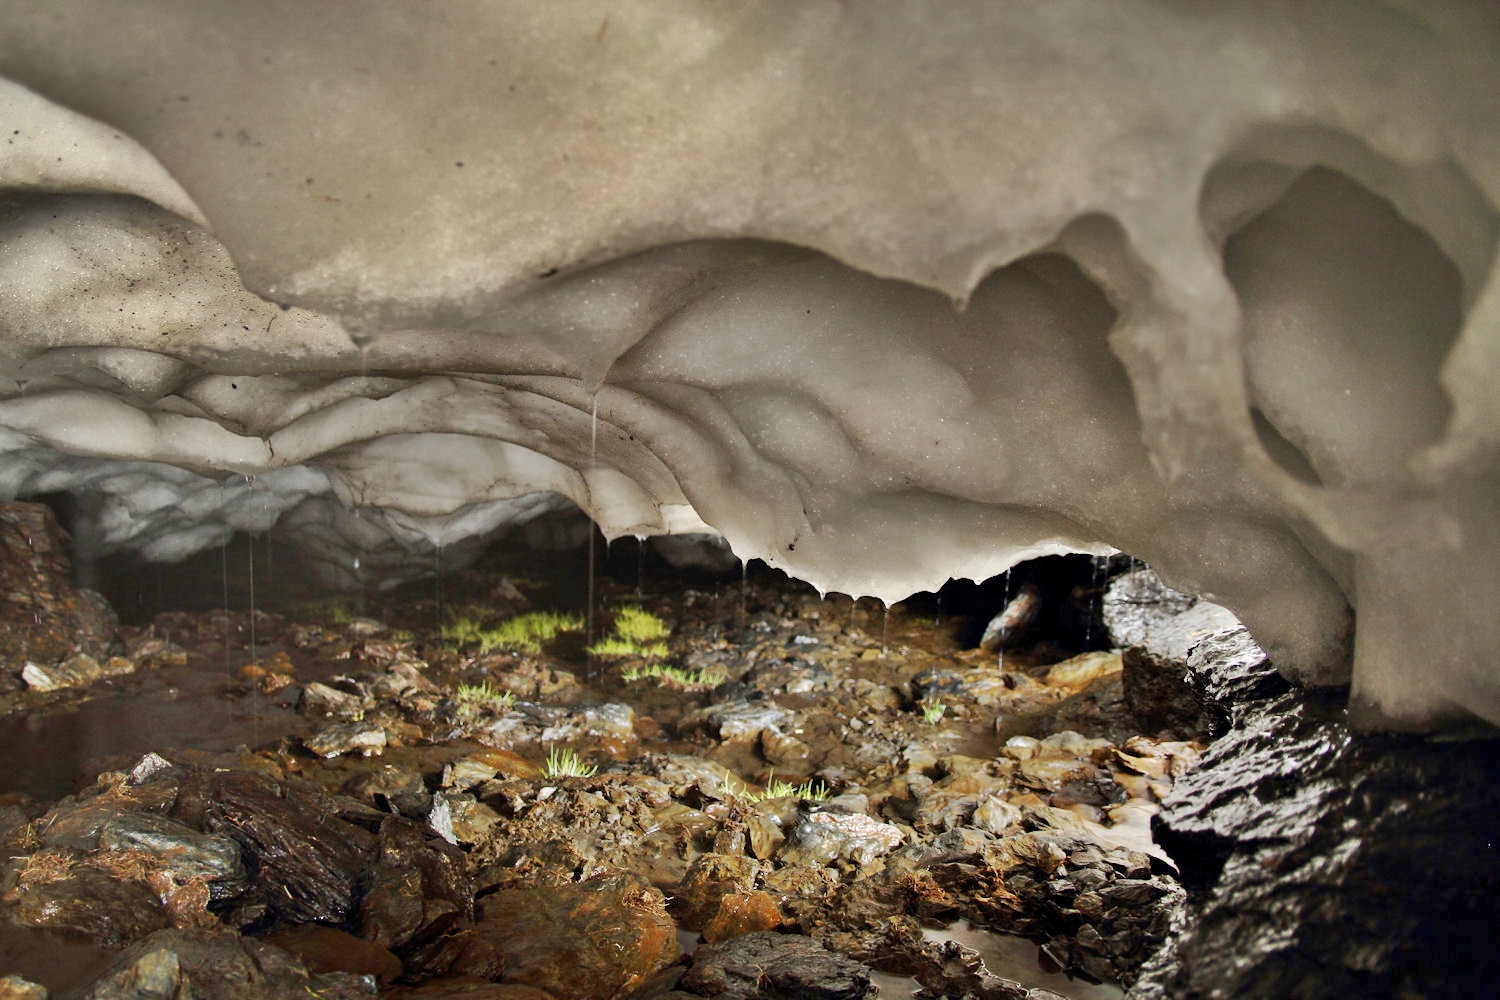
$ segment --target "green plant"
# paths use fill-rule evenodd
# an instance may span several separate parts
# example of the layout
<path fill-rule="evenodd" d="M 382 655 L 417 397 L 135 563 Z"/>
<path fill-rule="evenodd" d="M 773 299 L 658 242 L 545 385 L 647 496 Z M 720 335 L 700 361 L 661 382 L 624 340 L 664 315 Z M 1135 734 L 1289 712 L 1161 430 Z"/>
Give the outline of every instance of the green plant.
<path fill-rule="evenodd" d="M 619 637 L 627 641 L 643 644 L 656 640 L 666 639 L 670 634 L 670 630 L 660 618 L 635 605 L 624 605 L 616 610 L 613 621 L 613 631 Z"/>
<path fill-rule="evenodd" d="M 543 769 L 543 776 L 549 779 L 555 779 L 563 777 L 590 777 L 597 773 L 597 767 L 584 761 L 575 751 L 567 748 L 559 749 L 554 746 L 549 749 L 548 757 Z"/>
<path fill-rule="evenodd" d="M 753 803 L 792 797 L 803 800 L 814 801 L 825 801 L 833 796 L 825 781 L 808 779 L 797 785 L 774 777 L 774 768 L 768 775 L 766 784 L 761 792 L 751 792 L 743 786 L 728 789 L 737 797 Z"/>
<path fill-rule="evenodd" d="M 581 630 L 584 624 L 580 616 L 556 612 L 533 612 L 509 618 L 494 625 L 487 625 L 480 619 L 469 614 L 456 615 L 442 630 L 442 639 L 458 647 L 477 645 L 479 654 L 483 655 L 496 650 L 504 650 L 535 655 L 541 654 L 543 644 L 564 632 Z"/>
<path fill-rule="evenodd" d="M 474 684 L 460 683 L 455 692 L 455 698 L 461 707 L 478 708 L 489 708 L 499 710 L 507 709 L 515 703 L 515 696 L 511 691 L 498 689 L 487 680 Z"/>
<path fill-rule="evenodd" d="M 709 690 L 721 684 L 728 678 L 722 668 L 690 669 L 651 663 L 640 666 L 627 667 L 621 671 L 621 679 L 627 683 L 645 680 L 655 680 L 663 686 L 689 691 Z"/>
<path fill-rule="evenodd" d="M 664 640 L 670 635 L 670 630 L 660 618 L 635 605 L 625 605 L 617 609 L 614 615 L 611 635 L 596 642 L 585 649 L 590 655 L 603 658 L 638 657 L 647 660 L 665 660 L 671 653 Z"/>
<path fill-rule="evenodd" d="M 940 700 L 933 699 L 921 702 L 921 714 L 928 725 L 936 725 L 943 717 L 945 713 L 945 706 Z"/>

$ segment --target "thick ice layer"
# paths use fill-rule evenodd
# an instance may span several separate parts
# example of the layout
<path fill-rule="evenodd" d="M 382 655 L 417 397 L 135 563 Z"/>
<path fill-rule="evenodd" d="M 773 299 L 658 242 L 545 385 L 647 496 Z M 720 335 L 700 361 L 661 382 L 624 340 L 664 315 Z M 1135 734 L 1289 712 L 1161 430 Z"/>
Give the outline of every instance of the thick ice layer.
<path fill-rule="evenodd" d="M 1034 554 L 1115 546 L 1147 559 L 1174 585 L 1233 608 L 1287 673 L 1324 684 L 1347 680 L 1386 719 L 1414 723 L 1459 710 L 1500 722 L 1496 445 L 1500 445 L 1500 288 L 1494 258 L 1500 185 L 1500 31 L 1487 4 L 876 3 L 437 5 L 47 2 L 0 7 L 0 97 L 7 144 L 0 148 L 0 488 L 9 495 L 84 488 L 107 494 L 97 538 L 167 559 L 278 520 L 341 580 L 404 572 L 572 500 L 613 536 L 718 531 L 742 558 L 759 557 L 823 588 L 894 600 L 957 576 L 985 577 Z"/>

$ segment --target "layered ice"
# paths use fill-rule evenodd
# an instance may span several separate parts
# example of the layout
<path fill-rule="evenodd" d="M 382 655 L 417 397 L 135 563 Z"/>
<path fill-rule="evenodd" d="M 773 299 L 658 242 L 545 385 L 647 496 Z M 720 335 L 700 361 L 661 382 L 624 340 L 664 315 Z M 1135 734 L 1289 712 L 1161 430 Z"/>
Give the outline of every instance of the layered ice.
<path fill-rule="evenodd" d="M 760 558 L 823 589 L 896 600 L 954 577 L 985 578 L 1036 554 L 1122 549 L 1147 560 L 1173 585 L 1234 609 L 1286 674 L 1320 685 L 1349 682 L 1374 720 L 1415 725 L 1466 712 L 1500 723 L 1500 491 L 1500 286 L 1494 265 L 1500 177 L 1500 28 L 1486 3 L 874 3 L 442 5 L 51 1 L 0 5 L 0 487 L 7 496 L 83 489 L 99 495 L 99 543 L 169 560 L 271 523 L 298 538 L 331 581 L 394 577 L 572 502 L 611 536 L 716 533 L 742 558 Z"/>

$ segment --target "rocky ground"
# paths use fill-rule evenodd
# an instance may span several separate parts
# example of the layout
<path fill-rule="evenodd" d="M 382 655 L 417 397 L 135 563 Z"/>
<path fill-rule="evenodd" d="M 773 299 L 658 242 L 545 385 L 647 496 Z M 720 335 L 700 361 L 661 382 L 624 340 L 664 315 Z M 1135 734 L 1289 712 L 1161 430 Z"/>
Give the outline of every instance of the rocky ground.
<path fill-rule="evenodd" d="M 1290 725 L 1318 799 L 1370 803 L 1325 762 L 1368 744 L 1318 721 L 1311 737 L 1297 702 L 1266 716 L 1261 700 L 1293 696 L 1223 610 L 1161 591 L 1147 571 L 1117 572 L 1099 609 L 1128 649 L 1071 651 L 1050 632 L 1046 585 L 1018 580 L 979 648 L 965 648 L 974 623 L 937 610 L 822 597 L 772 574 L 693 581 L 660 573 L 598 577 L 593 611 L 541 628 L 558 595 L 522 564 L 495 565 L 396 594 L 250 610 L 167 611 L 118 628 L 107 606 L 68 587 L 56 531 L 40 508 L 7 508 L 12 668 L 0 680 L 6 722 L 0 840 L 0 996 L 147 1000 L 161 997 L 694 998 L 918 996 L 1015 1000 L 1059 997 L 1208 996 L 1235 975 L 1235 995 L 1318 996 L 1347 980 L 1373 996 L 1428 996 L 1381 972 L 1402 950 L 1377 927 L 1332 943 L 1346 963 L 1310 953 L 1295 927 L 1256 944 L 1280 912 L 1328 910 L 1333 875 L 1360 868 L 1359 838 L 1327 809 L 1299 812 L 1285 773 L 1277 780 L 1293 809 L 1273 830 L 1264 768 L 1246 778 L 1224 748 Z M 1475 871 L 1455 861 L 1427 865 L 1476 884 L 1462 911 L 1481 926 L 1494 863 Z M 1282 980 L 1224 954 L 1288 952 Z M 1187 657 L 1195 643 L 1244 669 L 1220 674 Z M 1277 864 L 1317 890 L 1288 903 Z M 1399 789 L 1388 788 L 1378 819 L 1402 813 Z M 1428 789 L 1453 768 L 1429 761 L 1419 776 Z M 1153 816 L 1183 871 L 1152 839 Z M 1222 913 L 1258 911 L 1249 931 Z M 1429 831 L 1423 857 L 1447 834 Z"/>

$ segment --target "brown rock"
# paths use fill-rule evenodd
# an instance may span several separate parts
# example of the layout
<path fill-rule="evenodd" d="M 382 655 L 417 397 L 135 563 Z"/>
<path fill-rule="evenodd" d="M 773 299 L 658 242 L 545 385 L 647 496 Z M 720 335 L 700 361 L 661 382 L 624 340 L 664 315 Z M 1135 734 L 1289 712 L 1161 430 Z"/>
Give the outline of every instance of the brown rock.
<path fill-rule="evenodd" d="M 674 894 L 673 910 L 682 926 L 691 929 L 703 929 L 719 912 L 723 899 L 730 894 L 747 894 L 753 891 L 760 866 L 756 860 L 740 855 L 705 853 L 694 860 Z"/>
<path fill-rule="evenodd" d="M 382 995 L 390 1000 L 554 1000 L 553 994 L 538 988 L 518 983 L 495 983 L 473 978 L 455 978 L 412 988 L 395 988 L 384 991 Z"/>
<path fill-rule="evenodd" d="M 267 936 L 265 940 L 297 956 L 314 973 L 345 972 L 357 975 L 373 975 L 382 983 L 396 978 L 404 972 L 401 961 L 386 948 L 325 925 L 312 924 L 293 927 Z"/>
<path fill-rule="evenodd" d="M 705 941 L 712 943 L 725 941 L 750 933 L 775 930 L 781 927 L 783 921 L 780 909 L 774 897 L 763 891 L 747 893 L 728 893 L 721 898 L 718 910 L 702 929 L 702 935 Z"/>
<path fill-rule="evenodd" d="M 117 947 L 169 926 L 169 918 L 155 892 L 139 881 L 115 878 L 95 868 L 70 865 L 58 856 L 44 855 L 59 862 L 42 871 L 43 855 L 37 855 L 38 865 L 29 864 L 20 874 L 20 884 L 3 898 L 12 920 L 22 925 L 76 931 L 108 947 Z"/>
<path fill-rule="evenodd" d="M 0 503 L 0 661 L 16 672 L 28 661 L 43 666 L 55 665 L 77 651 L 98 659 L 105 658 L 118 630 L 118 620 L 101 595 L 74 588 L 71 582 L 66 550 L 69 539 L 47 506 L 35 503 Z"/>
<path fill-rule="evenodd" d="M 642 887 L 622 877 L 613 876 L 579 883 L 503 888 L 485 899 L 482 919 L 474 933 L 493 943 L 509 960 L 502 979 L 534 986 L 573 1000 L 611 997 L 629 992 L 678 956 L 675 924 L 666 912 L 664 896 L 654 888 Z"/>

